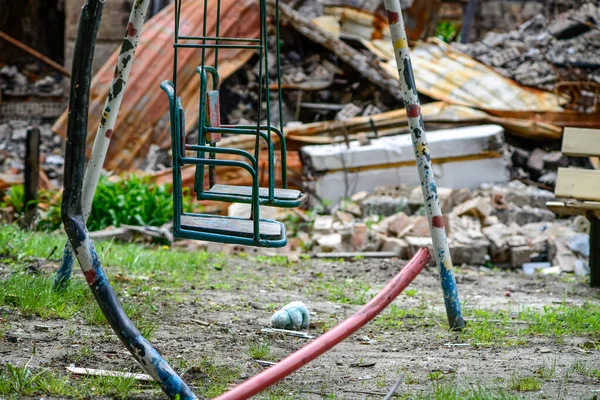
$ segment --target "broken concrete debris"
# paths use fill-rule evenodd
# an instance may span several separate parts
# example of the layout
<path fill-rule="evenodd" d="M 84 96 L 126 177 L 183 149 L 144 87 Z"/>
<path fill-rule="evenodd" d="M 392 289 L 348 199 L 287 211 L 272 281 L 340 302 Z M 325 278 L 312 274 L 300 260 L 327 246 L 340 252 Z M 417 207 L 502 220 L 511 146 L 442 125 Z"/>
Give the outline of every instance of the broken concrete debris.
<path fill-rule="evenodd" d="M 470 55 L 479 61 L 494 68 L 503 75 L 524 85 L 558 92 L 572 97 L 570 107 L 582 112 L 597 112 L 598 90 L 588 90 L 596 86 L 600 81 L 598 70 L 600 63 L 600 31 L 597 27 L 600 22 L 600 6 L 595 2 L 586 2 L 578 8 L 570 10 L 548 21 L 541 13 L 534 17 L 516 30 L 506 33 L 489 32 L 480 42 L 466 44 L 452 43 L 459 50 Z"/>
<path fill-rule="evenodd" d="M 589 236 L 583 223 L 572 220 L 556 220 L 553 214 L 545 208 L 545 202 L 554 197 L 552 192 L 526 185 L 518 181 L 512 181 L 504 184 L 484 185 L 474 190 L 439 188 L 441 200 L 446 207 L 445 222 L 448 232 L 450 252 L 456 265 L 493 265 L 504 268 L 521 268 L 528 274 L 543 265 L 560 267 L 560 272 L 586 273 L 589 254 Z M 361 192 L 352 197 L 355 201 L 345 201 L 358 206 L 361 211 L 360 215 L 337 211 L 329 215 L 318 215 L 314 218 L 312 228 L 304 238 L 303 249 L 323 257 L 327 254 L 341 254 L 370 255 L 380 252 L 392 253 L 399 258 L 409 258 L 421 247 L 432 247 L 427 219 L 422 214 L 422 197 L 418 197 L 419 189 L 396 184 L 392 187 L 377 187 L 372 194 Z M 386 204 L 392 199 L 403 206 L 401 210 L 389 215 L 390 207 L 373 208 L 381 197 Z M 376 215 L 373 210 L 380 210 L 382 214 Z"/>
<path fill-rule="evenodd" d="M 370 144 L 361 146 L 358 141 L 351 141 L 348 146 L 344 143 L 318 146 L 304 146 L 301 150 L 306 175 L 314 180 L 313 192 L 321 198 L 326 198 L 336 203 L 340 200 L 360 191 L 372 191 L 378 186 L 396 186 L 400 184 L 415 186 L 419 185 L 418 174 L 414 162 L 413 147 L 410 135 L 400 135 L 370 140 Z M 429 148 L 424 148 L 422 152 L 434 154 L 434 173 L 439 186 L 455 189 L 469 188 L 474 189 L 487 182 L 507 182 L 509 178 L 508 166 L 502 155 L 504 139 L 504 129 L 497 125 L 481 125 L 478 126 L 428 132 Z M 388 208 L 384 215 L 390 215 L 389 211 L 404 205 L 389 199 L 379 198 L 376 208 Z M 469 173 L 474 170 L 479 170 L 478 174 Z M 372 207 L 368 200 L 366 207 Z"/>

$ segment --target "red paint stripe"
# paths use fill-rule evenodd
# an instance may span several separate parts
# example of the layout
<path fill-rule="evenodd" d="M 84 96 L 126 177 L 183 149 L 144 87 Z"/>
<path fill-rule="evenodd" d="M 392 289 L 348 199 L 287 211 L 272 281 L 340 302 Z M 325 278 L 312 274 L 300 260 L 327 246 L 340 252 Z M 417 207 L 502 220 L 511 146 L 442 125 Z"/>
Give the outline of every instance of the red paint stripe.
<path fill-rule="evenodd" d="M 113 131 L 112 129 L 108 129 L 105 133 L 105 137 L 109 139 L 111 138 Z"/>
<path fill-rule="evenodd" d="M 399 13 L 391 11 L 387 11 L 387 15 L 389 24 L 392 25 L 398 22 L 400 18 L 400 17 Z"/>
<path fill-rule="evenodd" d="M 432 219 L 432 223 L 433 227 L 438 228 L 443 228 L 444 226 L 444 220 L 442 216 L 433 216 Z"/>
<path fill-rule="evenodd" d="M 409 104 L 407 107 L 407 113 L 408 117 L 413 118 L 419 117 L 420 115 L 420 106 L 416 104 Z"/>
<path fill-rule="evenodd" d="M 95 270 L 93 269 L 92 269 L 88 271 L 84 271 L 84 275 L 89 285 L 92 285 L 96 279 L 97 275 Z"/>

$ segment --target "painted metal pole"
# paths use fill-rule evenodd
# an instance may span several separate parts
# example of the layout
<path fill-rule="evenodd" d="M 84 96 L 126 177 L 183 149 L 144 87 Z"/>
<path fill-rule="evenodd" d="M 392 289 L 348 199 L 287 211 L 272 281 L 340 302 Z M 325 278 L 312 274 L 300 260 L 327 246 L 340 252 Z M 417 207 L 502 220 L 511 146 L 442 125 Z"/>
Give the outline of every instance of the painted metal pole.
<path fill-rule="evenodd" d="M 230 400 L 247 399 L 276 383 L 332 348 L 348 337 L 374 318 L 394 300 L 414 279 L 425 267 L 432 257 L 426 248 L 421 248 L 409 262 L 388 284 L 384 289 L 367 304 L 350 317 L 310 343 L 264 371 L 220 396 L 215 400 Z"/>
<path fill-rule="evenodd" d="M 401 89 L 407 113 L 407 118 L 413 144 L 418 171 L 433 243 L 434 256 L 439 268 L 441 283 L 449 325 L 451 329 L 462 329 L 465 324 L 462 314 L 447 238 L 443 217 L 440 205 L 425 131 L 409 53 L 409 48 L 399 0 L 384 0 L 388 18 L 398 70 Z"/>
<path fill-rule="evenodd" d="M 105 104 L 101 120 L 97 130 L 91 156 L 85 174 L 83 185 L 83 209 L 84 221 L 87 221 L 90 214 L 94 197 L 108 149 L 127 83 L 139 39 L 151 0 L 136 0 L 132 8 L 124 38 L 118 58 L 113 79 Z M 62 262 L 55 278 L 55 288 L 63 288 L 68 284 L 74 263 L 73 251 L 68 241 L 64 247 Z"/>
<path fill-rule="evenodd" d="M 160 386 L 170 399 L 196 399 L 195 395 L 130 321 L 118 300 L 104 272 L 99 258 L 85 225 L 82 196 L 91 76 L 91 71 L 95 45 L 105 0 L 85 0 L 82 11 L 74 50 L 65 155 L 65 179 L 62 206 L 62 218 L 69 241 L 74 249 L 84 275 L 101 310 L 116 334 L 141 366 Z"/>

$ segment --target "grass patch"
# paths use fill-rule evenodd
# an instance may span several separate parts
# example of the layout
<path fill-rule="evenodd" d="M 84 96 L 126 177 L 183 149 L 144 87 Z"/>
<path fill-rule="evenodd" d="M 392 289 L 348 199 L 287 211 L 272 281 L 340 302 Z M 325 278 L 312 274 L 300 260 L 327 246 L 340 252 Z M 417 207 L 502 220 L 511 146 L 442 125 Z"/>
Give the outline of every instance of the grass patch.
<path fill-rule="evenodd" d="M 571 370 L 579 374 L 596 380 L 600 380 L 600 364 L 597 369 L 580 360 L 578 360 L 571 366 Z"/>
<path fill-rule="evenodd" d="M 56 318 L 67 319 L 71 318 L 86 305 L 91 303 L 91 295 L 86 284 L 78 280 L 74 280 L 70 286 L 64 291 L 59 293 L 53 290 L 53 279 L 49 277 L 38 276 L 34 276 L 26 274 L 18 274 L 3 280 L 0 286 L 0 305 L 16 308 L 25 316 L 29 316 L 36 315 L 42 318 Z"/>
<path fill-rule="evenodd" d="M 563 304 L 555 307 L 549 306 L 545 306 L 542 312 L 530 309 L 526 309 L 520 313 L 519 318 L 530 323 L 523 333 L 560 337 L 567 335 L 589 335 L 597 337 L 600 336 L 600 304 L 596 303 L 587 302 L 580 306 Z"/>
<path fill-rule="evenodd" d="M 265 360 L 270 355 L 271 351 L 270 344 L 265 341 L 249 341 L 248 348 L 248 355 L 254 359 L 261 360 Z"/>
<path fill-rule="evenodd" d="M 511 393 L 505 388 L 486 387 L 479 385 L 468 386 L 461 384 L 454 380 L 450 382 L 434 382 L 431 387 L 427 390 L 417 394 L 396 394 L 395 398 L 415 400 L 517 400 L 519 397 Z"/>
<path fill-rule="evenodd" d="M 368 293 L 371 287 L 368 283 L 351 279 L 345 279 L 344 281 L 322 280 L 309 282 L 306 289 L 306 293 L 310 295 L 323 297 L 332 302 L 341 304 L 364 305 L 371 297 Z"/>
<path fill-rule="evenodd" d="M 534 376 L 523 376 L 513 375 L 510 380 L 509 384 L 509 388 L 513 390 L 525 392 L 533 391 L 537 391 L 541 389 L 542 383 L 539 379 Z"/>
<path fill-rule="evenodd" d="M 539 377 L 547 381 L 552 379 L 555 375 L 556 371 L 556 360 L 555 358 L 550 366 L 549 364 L 549 366 L 545 364 L 540 366 L 535 372 Z"/>
<path fill-rule="evenodd" d="M 231 366 L 216 363 L 210 358 L 205 357 L 200 361 L 191 366 L 182 373 L 182 378 L 192 384 L 199 387 L 195 390 L 197 395 L 204 398 L 213 398 L 227 391 L 230 385 L 238 380 L 240 376 L 240 369 L 237 367 L 229 367 Z"/>

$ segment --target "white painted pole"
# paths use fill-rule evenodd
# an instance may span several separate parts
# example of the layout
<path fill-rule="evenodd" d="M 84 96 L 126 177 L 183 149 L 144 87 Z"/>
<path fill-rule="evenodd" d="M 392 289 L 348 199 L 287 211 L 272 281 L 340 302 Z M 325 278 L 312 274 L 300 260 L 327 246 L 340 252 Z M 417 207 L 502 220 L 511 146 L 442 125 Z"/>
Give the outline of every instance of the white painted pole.
<path fill-rule="evenodd" d="M 82 191 L 82 203 L 84 220 L 86 222 L 91 212 L 94 197 L 118 115 L 129 77 L 139 39 L 151 0 L 135 0 L 130 15 L 125 35 L 117 61 L 114 76 L 104 107 L 100 123 L 98 127 L 90 159 L 85 172 Z M 73 264 L 75 259 L 69 242 L 67 242 L 64 249 L 62 262 L 55 279 L 55 287 L 66 285 L 70 278 Z"/>
<path fill-rule="evenodd" d="M 432 164 L 421 113 L 419 100 L 410 58 L 408 42 L 399 0 L 384 0 L 398 69 L 400 86 L 407 113 L 407 118 L 413 145 L 423 195 L 432 238 L 434 256 L 439 268 L 441 283 L 450 329 L 462 329 L 465 324 L 462 314 L 458 293 L 456 285 L 443 217 L 439 201 Z"/>

